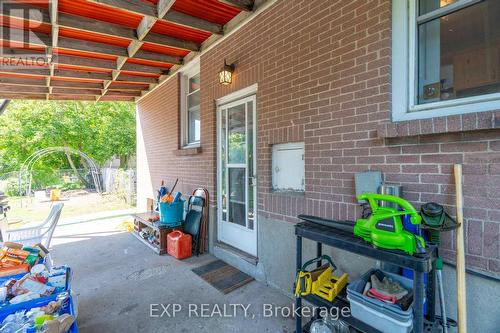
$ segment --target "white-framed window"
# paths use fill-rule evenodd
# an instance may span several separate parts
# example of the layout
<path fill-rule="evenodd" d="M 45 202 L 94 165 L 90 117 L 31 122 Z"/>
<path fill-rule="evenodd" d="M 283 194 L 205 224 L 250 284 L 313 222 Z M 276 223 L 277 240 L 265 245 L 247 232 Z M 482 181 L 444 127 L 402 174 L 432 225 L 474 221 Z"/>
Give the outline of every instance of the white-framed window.
<path fill-rule="evenodd" d="M 201 99 L 200 80 L 200 68 L 199 61 L 195 61 L 194 63 L 189 63 L 181 73 L 181 78 L 180 82 L 181 86 L 181 135 L 182 147 L 188 147 L 199 146 L 200 142 L 200 132 L 201 128 L 200 115 L 200 103 Z"/>
<path fill-rule="evenodd" d="M 392 35 L 392 121 L 399 121 L 495 110 L 500 107 L 500 0 L 393 0 Z"/>

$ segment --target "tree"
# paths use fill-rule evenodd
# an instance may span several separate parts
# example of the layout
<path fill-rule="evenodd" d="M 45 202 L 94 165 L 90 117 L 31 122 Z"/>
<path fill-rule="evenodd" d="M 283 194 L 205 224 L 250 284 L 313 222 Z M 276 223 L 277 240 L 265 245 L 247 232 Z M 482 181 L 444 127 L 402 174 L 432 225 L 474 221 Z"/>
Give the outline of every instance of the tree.
<path fill-rule="evenodd" d="M 124 160 L 135 153 L 135 107 L 133 103 L 115 102 L 74 102 L 32 101 L 16 100 L 11 103 L 5 112 L 0 118 L 0 174 L 11 171 L 18 170 L 25 159 L 35 152 L 43 148 L 57 146 L 63 146 L 73 148 L 84 152 L 101 165 L 114 156 L 121 156 Z M 56 154 L 45 157 L 36 168 L 53 170 L 72 167 L 81 168 L 85 166 L 83 161 L 76 157 L 69 154 Z"/>

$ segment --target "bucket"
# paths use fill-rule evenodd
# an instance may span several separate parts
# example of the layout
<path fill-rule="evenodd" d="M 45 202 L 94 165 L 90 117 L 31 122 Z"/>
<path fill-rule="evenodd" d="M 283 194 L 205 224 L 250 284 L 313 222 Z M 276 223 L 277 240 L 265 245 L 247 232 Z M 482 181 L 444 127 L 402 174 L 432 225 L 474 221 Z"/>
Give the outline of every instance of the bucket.
<path fill-rule="evenodd" d="M 60 200 L 61 190 L 59 189 L 54 189 L 50 191 L 50 201 L 58 201 Z"/>
<path fill-rule="evenodd" d="M 178 200 L 180 201 L 170 203 L 162 202 L 159 203 L 160 211 L 160 223 L 165 224 L 177 224 L 183 220 L 184 210 L 184 200 Z"/>

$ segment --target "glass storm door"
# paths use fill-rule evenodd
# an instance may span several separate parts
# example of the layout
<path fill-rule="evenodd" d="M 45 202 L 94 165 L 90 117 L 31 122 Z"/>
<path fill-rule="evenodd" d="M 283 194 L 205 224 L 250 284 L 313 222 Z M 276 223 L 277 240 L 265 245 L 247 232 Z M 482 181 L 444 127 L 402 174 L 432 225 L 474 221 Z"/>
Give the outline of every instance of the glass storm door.
<path fill-rule="evenodd" d="M 257 255 L 257 235 L 256 230 L 257 226 L 256 213 L 256 180 L 255 175 L 256 165 L 255 156 L 256 146 L 255 127 L 255 95 L 254 95 L 218 107 L 218 223 L 218 240 L 255 256 Z"/>

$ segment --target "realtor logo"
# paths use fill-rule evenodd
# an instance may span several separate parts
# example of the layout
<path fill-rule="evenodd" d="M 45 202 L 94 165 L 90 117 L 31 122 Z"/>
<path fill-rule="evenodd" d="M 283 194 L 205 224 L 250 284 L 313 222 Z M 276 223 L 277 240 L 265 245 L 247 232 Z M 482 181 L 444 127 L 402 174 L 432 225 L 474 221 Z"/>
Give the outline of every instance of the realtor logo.
<path fill-rule="evenodd" d="M 43 68 L 48 68 L 51 58 L 51 30 L 50 19 L 47 8 L 47 2 L 35 0 L 28 3 L 22 3 L 15 1 L 0 1 L 0 8 L 1 12 L 0 21 L 0 36 L 1 40 L 0 55 L 0 70 L 17 69 L 24 69 L 29 70 Z"/>

